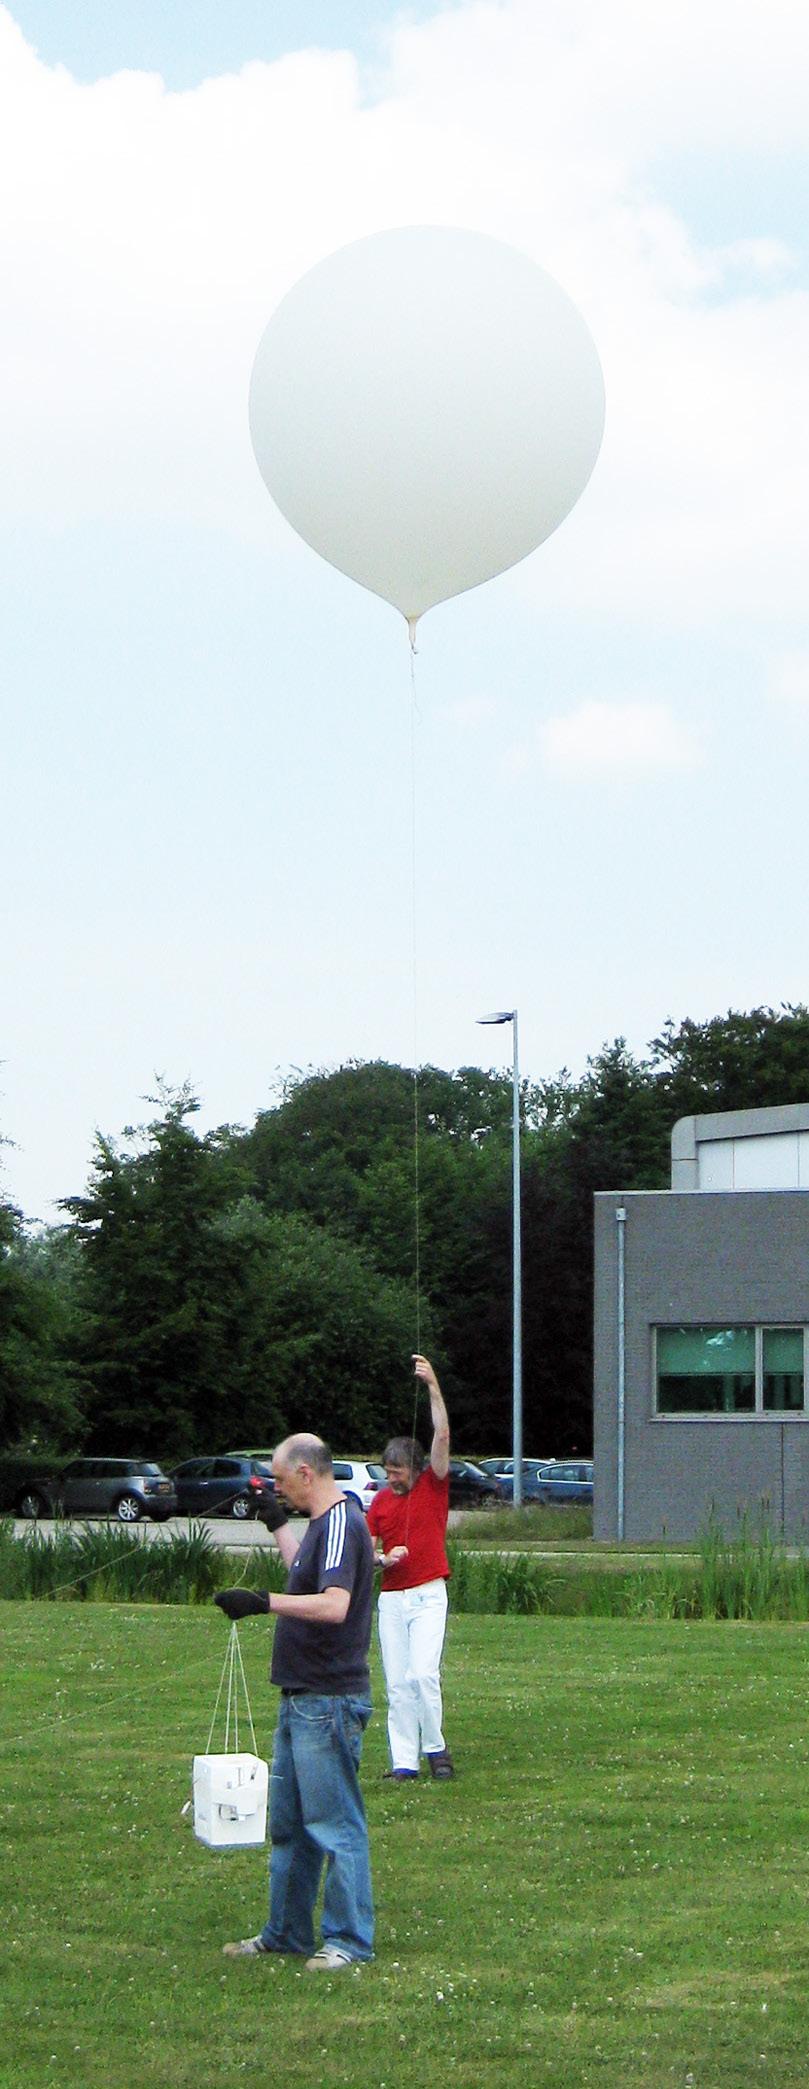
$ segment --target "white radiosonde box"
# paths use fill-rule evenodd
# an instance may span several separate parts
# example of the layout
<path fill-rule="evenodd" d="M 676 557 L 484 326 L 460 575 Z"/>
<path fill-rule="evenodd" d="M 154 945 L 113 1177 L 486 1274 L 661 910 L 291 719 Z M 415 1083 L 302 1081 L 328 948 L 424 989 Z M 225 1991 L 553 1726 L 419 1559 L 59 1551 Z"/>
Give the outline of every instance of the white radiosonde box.
<path fill-rule="evenodd" d="M 194 1832 L 197 1838 L 209 1847 L 221 1849 L 260 1845 L 265 1842 L 268 1793 L 268 1764 L 254 1754 L 246 1753 L 196 1755 L 193 1761 Z"/>

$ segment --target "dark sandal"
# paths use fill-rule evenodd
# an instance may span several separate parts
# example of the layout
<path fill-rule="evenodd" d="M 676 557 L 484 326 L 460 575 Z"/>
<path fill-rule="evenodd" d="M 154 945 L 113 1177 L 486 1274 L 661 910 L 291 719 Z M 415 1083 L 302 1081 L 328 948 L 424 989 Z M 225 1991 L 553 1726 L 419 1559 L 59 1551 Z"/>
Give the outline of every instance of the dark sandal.
<path fill-rule="evenodd" d="M 436 1779 L 446 1780 L 454 1777 L 455 1773 L 454 1764 L 449 1750 L 444 1750 L 428 1754 L 427 1760 L 431 1776 Z"/>

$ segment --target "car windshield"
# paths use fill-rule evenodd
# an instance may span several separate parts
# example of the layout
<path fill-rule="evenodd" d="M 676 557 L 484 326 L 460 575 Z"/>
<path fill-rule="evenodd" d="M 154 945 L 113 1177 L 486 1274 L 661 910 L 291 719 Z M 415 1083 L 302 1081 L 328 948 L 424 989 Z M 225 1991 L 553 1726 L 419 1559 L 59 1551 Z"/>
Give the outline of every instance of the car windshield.
<path fill-rule="evenodd" d="M 367 1470 L 371 1478 L 381 1481 L 384 1481 L 386 1477 L 384 1467 L 377 1463 L 373 1462 L 368 1464 Z"/>
<path fill-rule="evenodd" d="M 139 1462 L 136 1469 L 144 1475 L 151 1476 L 156 1476 L 161 1473 L 161 1469 L 158 1464 L 149 1462 Z"/>

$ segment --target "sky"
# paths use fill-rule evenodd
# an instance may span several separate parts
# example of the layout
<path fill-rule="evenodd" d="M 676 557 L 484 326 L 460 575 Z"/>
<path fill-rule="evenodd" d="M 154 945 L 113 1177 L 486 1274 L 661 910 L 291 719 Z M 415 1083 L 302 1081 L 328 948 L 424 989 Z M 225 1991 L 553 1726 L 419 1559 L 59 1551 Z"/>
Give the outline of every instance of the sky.
<path fill-rule="evenodd" d="M 0 718 L 0 890 L 4 914 L 0 975 L 0 1186 L 31 1221 L 50 1222 L 86 1182 L 97 1130 L 114 1137 L 151 1116 L 158 1082 L 190 1083 L 200 1100 L 199 1127 L 251 1122 L 293 1071 L 372 1059 L 508 1066 L 512 1033 L 474 1026 L 489 1009 L 518 1008 L 522 1070 L 533 1081 L 585 1062 L 618 1034 L 640 1053 L 667 1021 L 807 999 L 809 359 L 809 12 L 796 0 L 680 0 L 676 9 L 618 0 L 454 0 L 454 5 L 222 0 L 16 0 L 0 9 Z M 317 557 L 286 525 L 264 488 L 250 447 L 246 397 L 257 344 L 278 301 L 314 263 L 364 234 L 418 224 L 467 227 L 510 243 L 554 274 L 587 319 L 605 371 L 607 430 L 590 486 L 558 532 L 511 572 L 432 610 L 419 627 L 414 701 L 406 629 L 398 613 Z"/>

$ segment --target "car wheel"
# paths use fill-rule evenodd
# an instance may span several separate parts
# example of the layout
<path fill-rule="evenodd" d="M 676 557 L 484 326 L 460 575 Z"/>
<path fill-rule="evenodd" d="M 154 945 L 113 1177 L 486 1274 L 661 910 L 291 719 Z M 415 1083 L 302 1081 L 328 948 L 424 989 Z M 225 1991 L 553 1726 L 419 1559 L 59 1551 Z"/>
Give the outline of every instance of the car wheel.
<path fill-rule="evenodd" d="M 115 1513 L 119 1521 L 128 1525 L 139 1522 L 142 1511 L 142 1504 L 134 1494 L 126 1494 L 119 1499 L 116 1505 Z"/>
<path fill-rule="evenodd" d="M 237 1520 L 246 1520 L 250 1517 L 252 1510 L 252 1505 L 249 1497 L 243 1495 L 234 1498 L 231 1508 L 232 1517 Z"/>
<path fill-rule="evenodd" d="M 26 1520 L 35 1520 L 42 1515 L 46 1514 L 47 1506 L 42 1497 L 33 1490 L 27 1490 L 20 1498 L 18 1504 L 18 1512 L 20 1517 Z"/>

